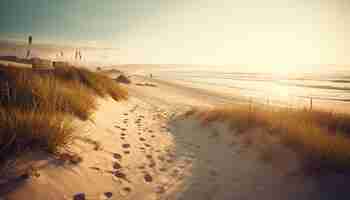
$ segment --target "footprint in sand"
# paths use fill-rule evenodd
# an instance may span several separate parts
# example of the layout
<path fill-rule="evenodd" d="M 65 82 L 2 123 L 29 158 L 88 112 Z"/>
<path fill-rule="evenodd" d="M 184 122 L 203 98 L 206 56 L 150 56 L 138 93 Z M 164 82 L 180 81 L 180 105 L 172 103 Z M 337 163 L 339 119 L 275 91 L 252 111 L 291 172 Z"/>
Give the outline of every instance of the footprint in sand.
<path fill-rule="evenodd" d="M 152 139 L 153 138 L 157 137 L 155 135 L 151 135 Z"/>
<path fill-rule="evenodd" d="M 113 173 L 113 174 L 116 178 L 124 180 L 128 182 L 130 182 L 127 177 L 126 174 L 118 170 L 114 172 Z"/>
<path fill-rule="evenodd" d="M 163 167 L 158 169 L 160 170 L 158 171 L 162 172 L 166 172 L 167 170 L 167 168 Z"/>
<path fill-rule="evenodd" d="M 154 160 L 151 160 L 150 164 L 148 165 L 151 169 L 152 168 L 156 167 L 156 164 Z"/>
<path fill-rule="evenodd" d="M 90 169 L 98 171 L 102 171 L 101 170 L 99 167 L 95 167 L 93 166 L 88 168 L 90 168 Z"/>
<path fill-rule="evenodd" d="M 125 116 L 126 116 L 129 114 L 127 113 L 122 114 Z"/>
<path fill-rule="evenodd" d="M 126 136 L 126 134 L 125 133 L 121 133 L 121 136 Z"/>
<path fill-rule="evenodd" d="M 122 155 L 117 153 L 113 153 L 113 157 L 118 160 L 121 160 L 122 159 Z"/>
<path fill-rule="evenodd" d="M 122 167 L 118 162 L 114 162 L 113 165 L 113 169 L 117 169 L 116 170 L 123 168 Z"/>
<path fill-rule="evenodd" d="M 120 137 L 121 140 L 125 140 L 125 137 Z"/>
<path fill-rule="evenodd" d="M 126 154 L 130 154 L 130 151 L 125 151 L 122 153 Z"/>
<path fill-rule="evenodd" d="M 126 196 L 130 194 L 132 190 L 130 187 L 124 187 L 119 191 L 121 192 L 119 192 L 121 196 Z"/>
<path fill-rule="evenodd" d="M 148 183 L 153 181 L 153 177 L 149 174 L 147 172 L 144 176 L 145 183 L 146 181 Z"/>
<path fill-rule="evenodd" d="M 146 143 L 143 144 L 147 147 L 151 147 L 152 146 Z"/>
<path fill-rule="evenodd" d="M 113 195 L 113 193 L 111 192 L 104 192 L 104 196 L 108 199 L 110 199 Z"/>
<path fill-rule="evenodd" d="M 121 128 L 122 131 L 126 131 L 128 129 L 124 128 Z"/>
<path fill-rule="evenodd" d="M 85 193 L 77 193 L 79 194 L 75 194 L 73 197 L 73 200 L 85 200 L 86 198 L 86 197 Z"/>
<path fill-rule="evenodd" d="M 147 157 L 145 158 L 149 159 L 153 159 L 153 156 L 149 154 L 145 156 Z"/>
<path fill-rule="evenodd" d="M 141 170 L 145 169 L 145 166 L 144 165 L 140 166 L 137 168 Z"/>
<path fill-rule="evenodd" d="M 124 149 L 130 148 L 130 144 L 129 144 L 125 143 L 127 144 L 122 144 L 122 148 L 126 148 Z"/>
<path fill-rule="evenodd" d="M 140 137 L 139 140 L 142 141 L 146 141 L 146 139 L 142 137 Z"/>

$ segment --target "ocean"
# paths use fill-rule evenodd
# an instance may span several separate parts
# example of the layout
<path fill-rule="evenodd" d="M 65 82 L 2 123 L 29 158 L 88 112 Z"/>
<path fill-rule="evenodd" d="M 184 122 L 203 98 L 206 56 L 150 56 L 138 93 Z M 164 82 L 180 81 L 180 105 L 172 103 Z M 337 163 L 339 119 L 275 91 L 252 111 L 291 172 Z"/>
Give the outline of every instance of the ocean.
<path fill-rule="evenodd" d="M 298 73 L 277 73 L 264 71 L 264 67 L 255 66 L 255 70 L 248 70 L 249 68 L 237 65 L 228 66 L 200 65 L 143 65 L 139 66 L 138 74 L 147 75 L 152 74 L 154 78 L 170 81 L 174 81 L 192 87 L 217 92 L 223 94 L 228 97 L 240 97 L 245 101 L 249 100 L 265 104 L 270 104 L 286 106 L 293 106 L 308 105 L 311 99 L 314 101 L 330 103 L 350 103 L 350 66 L 311 66 L 299 67 Z M 83 56 L 83 60 L 77 63 L 93 66 L 108 66 L 122 64 L 120 61 L 122 57 L 121 51 L 116 49 L 110 49 L 88 48 L 81 48 Z M 71 47 L 67 47 L 43 45 L 34 45 L 32 48 L 32 57 L 41 57 L 53 60 L 66 60 L 74 63 L 74 53 L 77 48 Z M 23 57 L 27 49 L 26 45 L 15 45 L 8 43 L 0 43 L 0 56 L 9 55 L 15 55 L 19 57 Z M 285 67 L 281 64 L 281 71 Z M 60 55 L 62 51 L 64 55 Z"/>
<path fill-rule="evenodd" d="M 165 80 L 170 80 L 177 81 L 192 87 L 219 92 L 229 96 L 240 96 L 246 100 L 250 100 L 262 103 L 273 104 L 287 106 L 299 106 L 309 104 L 311 99 L 316 102 L 328 102 L 345 103 L 350 102 L 350 66 L 346 67 L 322 67 L 323 71 L 319 69 L 312 72 L 305 72 L 301 71 L 297 73 L 289 74 L 284 74 L 269 72 L 254 72 L 246 70 L 238 66 L 227 66 L 223 67 L 217 66 L 195 67 L 197 66 L 175 65 L 161 65 L 158 67 L 152 67 L 148 72 L 152 73 L 153 77 Z"/>

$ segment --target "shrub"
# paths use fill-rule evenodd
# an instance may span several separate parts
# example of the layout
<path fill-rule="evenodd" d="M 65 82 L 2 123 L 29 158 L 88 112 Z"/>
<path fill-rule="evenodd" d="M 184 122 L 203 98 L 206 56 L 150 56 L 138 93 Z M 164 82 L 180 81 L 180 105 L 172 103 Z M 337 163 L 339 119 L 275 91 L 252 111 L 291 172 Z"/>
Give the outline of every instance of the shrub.
<path fill-rule="evenodd" d="M 350 167 L 350 115 L 345 114 L 341 114 L 323 111 L 310 111 L 305 109 L 293 110 L 285 108 L 261 108 L 253 105 L 243 106 L 229 105 L 231 106 L 220 107 L 209 110 L 193 111 L 185 114 L 195 115 L 202 120 L 203 125 L 207 125 L 215 121 L 221 121 L 229 124 L 231 128 L 235 129 L 239 133 L 243 133 L 247 132 L 251 129 L 259 128 L 263 128 L 265 134 L 270 134 L 276 136 L 285 145 L 301 155 L 306 166 L 312 166 L 312 168 L 331 170 L 344 170 Z"/>
<path fill-rule="evenodd" d="M 60 113 L 52 113 L 35 110 L 30 111 L 18 109 L 8 109 L 0 108 L 0 158 L 11 153 L 19 153 L 29 149 L 33 149 L 38 148 L 46 150 L 50 152 L 57 152 L 58 148 L 66 146 L 70 140 L 74 129 L 73 129 L 70 118 Z"/>
<path fill-rule="evenodd" d="M 73 115 L 83 120 L 87 120 L 92 114 L 97 107 L 96 102 L 96 96 L 111 96 L 114 100 L 119 100 L 127 98 L 127 92 L 112 80 L 105 76 L 84 69 L 63 67 L 56 68 L 53 70 L 40 70 L 36 71 L 31 69 L 15 68 L 4 68 L 0 67 L 0 84 L 2 91 L 8 91 L 0 94 L 0 159 L 10 153 L 16 153 L 25 151 L 27 149 L 44 149 L 50 152 L 57 152 L 59 148 L 66 146 L 71 140 L 74 129 L 71 123 Z"/>

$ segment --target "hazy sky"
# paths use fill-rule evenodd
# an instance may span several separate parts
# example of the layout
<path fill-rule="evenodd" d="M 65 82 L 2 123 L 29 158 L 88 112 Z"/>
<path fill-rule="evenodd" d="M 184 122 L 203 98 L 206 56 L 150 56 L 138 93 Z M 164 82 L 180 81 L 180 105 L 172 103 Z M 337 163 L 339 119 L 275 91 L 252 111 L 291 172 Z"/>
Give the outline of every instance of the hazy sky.
<path fill-rule="evenodd" d="M 0 0 L 0 38 L 23 38 L 29 33 L 34 35 L 34 39 L 49 42 L 65 42 L 114 47 L 119 48 L 125 62 L 136 63 L 178 63 L 201 64 L 237 64 L 260 65 L 350 64 L 350 0 L 345 0 Z"/>

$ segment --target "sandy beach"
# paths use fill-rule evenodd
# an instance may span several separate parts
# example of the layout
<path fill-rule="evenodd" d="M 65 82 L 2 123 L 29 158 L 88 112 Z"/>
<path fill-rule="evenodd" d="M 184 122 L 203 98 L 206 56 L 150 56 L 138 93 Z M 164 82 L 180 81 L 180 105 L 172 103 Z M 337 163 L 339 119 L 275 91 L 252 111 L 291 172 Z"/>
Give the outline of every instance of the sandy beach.
<path fill-rule="evenodd" d="M 78 156 L 79 160 L 56 158 L 43 153 L 29 153 L 13 162 L 9 161 L 5 176 L 0 181 L 0 195 L 6 199 L 29 199 L 51 199 L 136 199 L 180 199 L 184 200 L 197 199 L 297 199 L 348 199 L 346 177 L 342 175 L 332 175 L 319 178 L 304 176 L 298 173 L 300 165 L 295 153 L 278 146 L 281 156 L 272 164 L 259 159 L 258 149 L 246 147 L 240 138 L 223 124 L 217 123 L 208 127 L 202 126 L 199 121 L 193 118 L 181 118 L 182 114 L 194 106 L 210 107 L 227 103 L 227 99 L 211 93 L 160 80 L 156 80 L 137 75 L 133 75 L 129 72 L 132 84 L 122 84 L 128 89 L 130 97 L 127 101 L 116 102 L 109 99 L 99 99 L 99 107 L 92 120 L 85 122 L 76 120 L 75 124 L 78 128 L 68 152 Z M 31 176 L 23 178 L 22 174 L 29 171 Z"/>
<path fill-rule="evenodd" d="M 350 200 L 350 59 L 350 0 L 263 0 L 218 0 L 169 1 L 159 0 L 103 0 L 69 0 L 49 1 L 1 0 L 0 8 L 0 200 Z"/>

